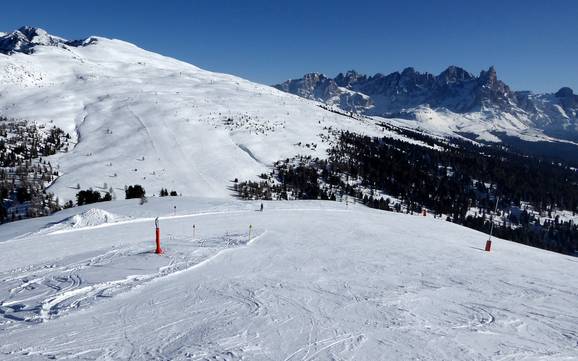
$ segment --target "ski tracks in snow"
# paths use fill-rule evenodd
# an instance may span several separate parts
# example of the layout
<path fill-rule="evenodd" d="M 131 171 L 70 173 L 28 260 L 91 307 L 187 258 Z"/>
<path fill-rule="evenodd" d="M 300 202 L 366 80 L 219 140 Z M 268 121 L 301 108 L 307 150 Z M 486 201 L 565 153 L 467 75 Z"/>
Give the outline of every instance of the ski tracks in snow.
<path fill-rule="evenodd" d="M 61 260 L 57 263 L 32 266 L 25 270 L 14 270 L 0 274 L 0 331 L 28 323 L 44 322 L 77 309 L 88 307 L 98 301 L 109 298 L 154 280 L 195 268 L 210 260 L 225 250 L 247 245 L 262 236 L 261 234 L 249 240 L 246 234 L 228 234 L 195 241 L 181 236 L 164 242 L 168 250 L 162 257 L 151 252 L 148 242 L 139 245 L 112 250 L 102 253 Z M 259 308 L 258 303 L 254 307 Z"/>

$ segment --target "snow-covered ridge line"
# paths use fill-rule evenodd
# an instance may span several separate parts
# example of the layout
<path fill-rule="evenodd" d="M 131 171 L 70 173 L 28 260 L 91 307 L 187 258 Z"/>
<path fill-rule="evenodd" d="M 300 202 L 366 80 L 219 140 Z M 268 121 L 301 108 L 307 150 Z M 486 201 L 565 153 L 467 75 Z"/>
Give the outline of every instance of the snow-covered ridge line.
<path fill-rule="evenodd" d="M 229 188 L 233 179 L 251 179 L 264 172 L 276 161 L 303 153 L 324 158 L 327 147 L 319 137 L 327 129 L 347 129 L 362 133 L 379 134 L 381 130 L 370 120 L 360 121 L 321 109 L 315 103 L 234 76 L 206 71 L 187 63 L 146 51 L 124 41 L 95 37 L 85 42 L 70 42 L 46 33 L 39 29 L 19 29 L 19 46 L 27 51 L 11 51 L 9 56 L 0 54 L 0 114 L 7 117 L 33 120 L 41 124 L 54 124 L 73 136 L 72 142 L 79 142 L 68 153 L 50 157 L 49 161 L 60 166 L 61 176 L 50 188 L 62 202 L 74 199 L 78 190 L 91 188 L 104 192 L 111 191 L 113 197 L 123 198 L 125 185 L 142 184 L 149 195 L 159 194 L 161 188 L 168 188 L 184 195 L 197 196 L 230 197 Z M 313 149 L 300 148 L 299 143 L 319 145 Z"/>

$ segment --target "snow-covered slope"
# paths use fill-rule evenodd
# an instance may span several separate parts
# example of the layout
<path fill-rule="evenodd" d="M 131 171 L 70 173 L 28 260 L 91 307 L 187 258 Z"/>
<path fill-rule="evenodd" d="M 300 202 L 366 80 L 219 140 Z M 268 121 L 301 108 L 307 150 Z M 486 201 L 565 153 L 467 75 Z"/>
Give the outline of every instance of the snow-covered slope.
<path fill-rule="evenodd" d="M 112 187 L 120 198 L 123 194 L 125 185 L 142 184 L 149 194 L 158 193 L 162 187 L 187 195 L 223 197 L 230 194 L 228 188 L 234 178 L 249 179 L 265 171 L 272 162 L 301 153 L 306 154 L 325 155 L 325 146 L 318 136 L 326 127 L 343 128 L 365 132 L 377 131 L 371 125 L 321 109 L 314 103 L 263 85 L 256 84 L 233 76 L 205 71 L 189 64 L 146 51 L 124 41 L 93 37 L 80 41 L 68 41 L 47 35 L 43 30 L 26 28 L 6 36 L 16 38 L 13 51 L 0 52 L 0 115 L 57 125 L 71 134 L 79 144 L 68 153 L 47 159 L 59 165 L 62 175 L 50 189 L 64 200 L 74 198 L 79 184 L 83 190 L 91 187 L 105 191 Z M 317 143 L 315 148 L 303 145 Z"/>
<path fill-rule="evenodd" d="M 464 360 L 574 360 L 578 358 L 578 307 L 578 263 L 575 258 L 496 239 L 491 253 L 482 251 L 487 235 L 438 219 L 378 211 L 345 203 L 313 201 L 266 202 L 264 212 L 258 212 L 259 203 L 207 200 L 178 197 L 152 199 L 141 207 L 136 200 L 100 203 L 101 211 L 90 210 L 90 206 L 66 210 L 50 216 L 0 226 L 0 360 L 88 359 L 115 360 Z M 99 223 L 64 230 L 53 225 L 65 225 L 76 215 L 83 220 L 102 214 L 116 215 L 110 223 Z M 154 255 L 154 217 L 159 215 L 164 255 Z"/>
<path fill-rule="evenodd" d="M 404 114 L 408 118 L 391 118 L 387 121 L 398 126 L 413 128 L 429 134 L 441 136 L 456 136 L 466 135 L 479 141 L 501 143 L 499 135 L 504 134 L 518 138 L 524 141 L 532 142 L 545 141 L 572 144 L 577 144 L 571 141 L 557 138 L 547 135 L 543 131 L 530 126 L 525 122 L 525 118 L 520 119 L 510 114 L 498 112 L 488 109 L 483 112 L 476 112 L 459 114 L 445 109 L 433 109 L 427 106 L 419 106 Z"/>

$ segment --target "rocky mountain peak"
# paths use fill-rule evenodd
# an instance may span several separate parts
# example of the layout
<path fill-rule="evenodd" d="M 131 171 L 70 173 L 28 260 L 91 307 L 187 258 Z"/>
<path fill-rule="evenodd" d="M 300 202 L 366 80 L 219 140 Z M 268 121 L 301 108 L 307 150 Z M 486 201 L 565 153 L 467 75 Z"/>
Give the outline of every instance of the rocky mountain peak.
<path fill-rule="evenodd" d="M 353 70 L 348 70 L 346 73 L 346 77 L 353 78 L 357 78 L 359 75 L 360 74 L 356 71 L 352 69 Z"/>
<path fill-rule="evenodd" d="M 24 26 L 19 28 L 19 29 L 15 31 L 25 36 L 27 40 L 31 41 L 32 42 L 40 42 L 44 39 L 48 37 L 49 37 L 49 35 L 44 29 L 27 26 Z"/>
<path fill-rule="evenodd" d="M 490 68 L 486 71 L 481 70 L 479 78 L 481 82 L 487 84 L 491 85 L 497 83 L 498 81 L 497 74 L 496 70 L 494 66 L 490 66 Z"/>
<path fill-rule="evenodd" d="M 312 81 L 322 80 L 327 78 L 324 74 L 315 72 L 311 72 L 313 73 L 308 73 L 304 75 L 304 79 Z"/>
<path fill-rule="evenodd" d="M 567 87 L 562 87 L 559 91 L 555 93 L 555 96 L 559 98 L 570 98 L 574 96 L 573 90 L 571 88 Z"/>
<path fill-rule="evenodd" d="M 576 113 L 578 119 L 578 95 L 575 95 L 572 89 L 568 87 L 562 87 L 559 91 L 554 94 L 558 98 L 561 105 L 565 110 L 566 112 L 571 114 L 574 112 Z"/>
<path fill-rule="evenodd" d="M 345 73 L 346 74 L 340 73 L 334 79 L 338 86 L 344 87 L 348 87 L 354 84 L 355 83 L 366 80 L 366 76 L 358 73 L 358 72 L 354 70 L 350 70 Z"/>
<path fill-rule="evenodd" d="M 473 79 L 474 76 L 462 68 L 453 65 L 448 67 L 448 68 L 438 75 L 438 79 L 446 83 L 452 83 L 464 81 Z"/>
<path fill-rule="evenodd" d="M 408 76 L 412 75 L 416 73 L 416 70 L 412 67 L 406 67 L 401 73 L 402 76 Z"/>
<path fill-rule="evenodd" d="M 0 33 L 0 53 L 7 55 L 11 55 L 16 53 L 33 54 L 35 46 L 72 46 L 74 47 L 89 44 L 94 42 L 94 39 L 78 40 L 70 41 L 50 34 L 43 29 L 29 26 L 23 26 L 16 30 L 9 33 Z"/>
<path fill-rule="evenodd" d="M 34 46 L 39 45 L 43 45 L 54 46 L 67 41 L 64 39 L 50 35 L 44 29 L 27 26 L 24 26 L 12 32 L 0 36 L 0 52 L 6 54 L 11 54 L 19 52 L 24 53 L 31 53 Z"/>

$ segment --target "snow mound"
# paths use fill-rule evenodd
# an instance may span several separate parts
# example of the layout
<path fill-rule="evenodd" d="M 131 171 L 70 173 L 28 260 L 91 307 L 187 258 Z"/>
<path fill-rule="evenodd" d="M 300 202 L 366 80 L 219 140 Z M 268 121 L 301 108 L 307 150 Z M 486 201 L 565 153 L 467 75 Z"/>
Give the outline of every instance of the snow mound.
<path fill-rule="evenodd" d="M 101 225 L 101 224 L 114 222 L 119 216 L 103 210 L 97 208 L 93 208 L 81 213 L 73 216 L 67 221 L 71 228 L 78 228 L 94 226 Z"/>
<path fill-rule="evenodd" d="M 110 223 L 117 223 L 117 222 L 129 219 L 129 217 L 114 214 L 98 208 L 92 208 L 81 213 L 71 216 L 44 229 L 41 233 L 49 233 L 65 231 L 99 226 Z"/>

